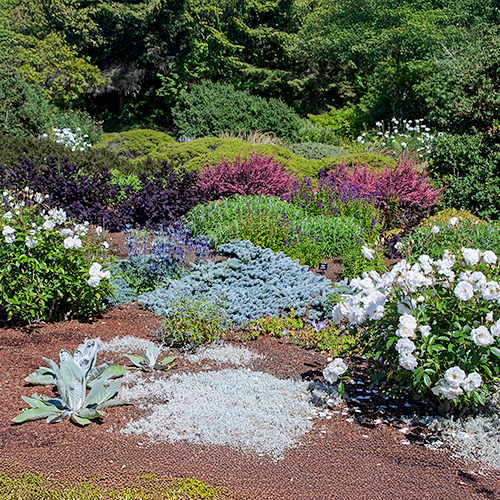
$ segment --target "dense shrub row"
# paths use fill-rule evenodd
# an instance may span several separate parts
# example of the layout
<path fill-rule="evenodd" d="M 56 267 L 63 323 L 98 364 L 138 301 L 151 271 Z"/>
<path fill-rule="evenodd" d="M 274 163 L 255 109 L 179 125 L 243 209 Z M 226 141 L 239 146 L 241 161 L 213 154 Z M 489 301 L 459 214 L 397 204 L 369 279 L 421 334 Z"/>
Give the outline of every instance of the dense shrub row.
<path fill-rule="evenodd" d="M 196 172 L 187 172 L 183 169 L 175 170 L 163 163 L 161 171 L 150 177 L 142 173 L 138 175 L 141 185 L 139 191 L 113 182 L 111 174 L 105 166 L 98 172 L 90 175 L 81 173 L 79 167 L 66 160 L 59 162 L 49 157 L 47 161 L 47 168 L 41 171 L 33 163 L 26 160 L 16 167 L 9 168 L 0 164 L 1 180 L 2 188 L 22 190 L 26 187 L 49 196 L 46 202 L 50 207 L 64 209 L 70 218 L 102 225 L 113 232 L 136 226 L 151 229 L 166 228 L 196 205 L 205 200 L 203 192 L 198 186 L 198 176 Z"/>

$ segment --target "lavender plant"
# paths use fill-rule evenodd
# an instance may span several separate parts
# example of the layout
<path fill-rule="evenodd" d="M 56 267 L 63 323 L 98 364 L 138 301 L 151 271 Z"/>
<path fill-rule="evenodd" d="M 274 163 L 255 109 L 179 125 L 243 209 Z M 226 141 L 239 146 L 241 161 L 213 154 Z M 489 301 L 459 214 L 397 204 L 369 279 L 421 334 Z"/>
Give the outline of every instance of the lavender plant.
<path fill-rule="evenodd" d="M 305 177 L 294 184 L 286 200 L 301 208 L 311 215 L 324 215 L 330 217 L 351 217 L 359 221 L 364 230 L 364 242 L 374 242 L 379 236 L 381 228 L 381 217 L 377 205 L 377 193 L 365 193 L 362 187 L 354 183 L 345 182 L 340 185 L 322 169 L 319 175 L 318 187 L 314 186 L 310 176 Z"/>
<path fill-rule="evenodd" d="M 210 240 L 205 236 L 191 237 L 187 229 L 180 225 L 176 224 L 164 230 L 151 232 L 129 231 L 126 240 L 130 258 L 120 261 L 117 265 L 118 273 L 114 273 L 122 277 L 136 294 L 147 292 L 154 290 L 167 278 L 180 278 L 189 259 L 193 259 L 196 264 L 205 262 L 212 253 Z"/>
<path fill-rule="evenodd" d="M 197 206 L 188 213 L 183 222 L 194 234 L 210 236 L 216 246 L 236 239 L 249 241 L 265 248 L 270 248 L 275 251 L 282 251 L 288 256 L 299 259 L 301 263 L 315 268 L 323 257 L 336 257 L 348 250 L 359 251 L 365 239 L 364 231 L 359 222 L 351 217 L 330 217 L 323 215 L 310 215 L 302 208 L 270 196 L 237 196 L 234 198 L 221 200 Z"/>

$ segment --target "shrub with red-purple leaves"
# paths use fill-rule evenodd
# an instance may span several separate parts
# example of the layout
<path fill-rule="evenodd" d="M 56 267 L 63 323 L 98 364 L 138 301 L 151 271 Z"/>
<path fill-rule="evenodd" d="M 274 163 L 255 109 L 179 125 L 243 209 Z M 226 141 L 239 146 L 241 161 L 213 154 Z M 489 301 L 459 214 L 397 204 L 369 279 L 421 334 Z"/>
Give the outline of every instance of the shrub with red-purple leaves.
<path fill-rule="evenodd" d="M 236 195 L 267 195 L 283 197 L 288 194 L 291 186 L 296 180 L 294 175 L 286 170 L 284 165 L 274 160 L 272 156 L 268 157 L 255 151 L 243 158 L 239 156 L 231 161 L 225 159 L 219 161 L 213 165 L 209 163 L 201 169 L 199 185 L 206 192 L 210 199 L 217 199 L 221 197 L 230 197 Z"/>
<path fill-rule="evenodd" d="M 383 210 L 385 223 L 388 229 L 399 227 L 407 228 L 416 226 L 423 218 L 429 215 L 432 209 L 438 202 L 444 188 L 437 189 L 430 179 L 430 174 L 422 167 L 416 164 L 410 159 L 400 158 L 394 168 L 385 166 L 381 169 L 375 170 L 368 166 L 359 164 L 351 167 L 343 163 L 332 168 L 327 175 L 331 183 L 340 186 L 354 186 L 363 197 L 375 197 L 379 208 Z"/>

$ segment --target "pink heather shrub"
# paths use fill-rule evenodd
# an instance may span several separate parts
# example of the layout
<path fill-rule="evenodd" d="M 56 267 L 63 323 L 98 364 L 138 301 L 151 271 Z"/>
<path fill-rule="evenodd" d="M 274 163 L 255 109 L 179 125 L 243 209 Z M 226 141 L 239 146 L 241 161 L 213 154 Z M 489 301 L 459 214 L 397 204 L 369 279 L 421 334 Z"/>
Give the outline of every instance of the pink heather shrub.
<path fill-rule="evenodd" d="M 410 159 L 400 158 L 394 168 L 386 166 L 381 169 L 374 169 L 367 165 L 358 164 L 351 167 L 346 166 L 344 162 L 331 169 L 328 175 L 330 181 L 340 186 L 344 185 L 353 186 L 360 190 L 365 198 L 374 197 L 377 201 L 378 207 L 384 211 L 386 225 L 389 229 L 397 227 L 412 227 L 418 224 L 421 219 L 427 216 L 439 200 L 444 188 L 436 189 L 430 178 L 429 173 L 423 168 L 417 165 Z"/>
<path fill-rule="evenodd" d="M 239 156 L 232 161 L 226 159 L 218 162 L 213 165 L 207 164 L 200 171 L 200 179 L 199 184 L 212 200 L 222 197 L 230 197 L 237 194 L 244 195 L 272 195 L 282 197 L 288 194 L 291 186 L 296 180 L 295 176 L 286 170 L 282 164 L 262 154 L 253 151 L 251 155 L 244 158 Z"/>

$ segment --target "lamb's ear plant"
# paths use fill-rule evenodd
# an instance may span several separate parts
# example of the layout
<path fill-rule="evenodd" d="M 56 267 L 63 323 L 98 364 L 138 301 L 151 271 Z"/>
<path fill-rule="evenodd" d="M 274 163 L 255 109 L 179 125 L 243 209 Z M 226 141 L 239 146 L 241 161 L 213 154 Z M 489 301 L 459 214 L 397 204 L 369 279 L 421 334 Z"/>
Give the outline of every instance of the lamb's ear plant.
<path fill-rule="evenodd" d="M 158 362 L 158 357 L 162 349 L 162 346 L 157 346 L 152 342 L 150 342 L 146 350 L 143 352 L 143 356 L 137 356 L 125 354 L 125 355 L 136 367 L 145 371 L 160 370 L 167 370 L 172 368 L 176 365 L 171 364 L 175 358 L 174 356 L 165 357 L 161 362 Z"/>
<path fill-rule="evenodd" d="M 127 371 L 125 367 L 114 365 L 110 363 L 104 363 L 98 366 L 95 366 L 97 351 L 97 343 L 93 340 L 85 340 L 84 343 L 79 345 L 73 356 L 66 350 L 61 351 L 60 356 L 69 357 L 85 372 L 87 386 L 92 387 L 97 379 L 109 374 L 111 378 L 117 378 L 122 376 Z M 32 385 L 51 385 L 56 383 L 56 376 L 54 370 L 49 367 L 40 367 L 39 369 L 25 378 L 26 382 Z"/>
<path fill-rule="evenodd" d="M 55 382 L 59 393 L 59 397 L 46 397 L 35 394 L 31 397 L 23 397 L 21 398 L 32 407 L 25 410 L 11 421 L 15 423 L 21 423 L 31 420 L 46 418 L 47 423 L 56 423 L 68 418 L 73 422 L 82 426 L 87 425 L 94 419 L 106 416 L 101 410 L 110 407 L 124 405 L 129 403 L 113 398 L 122 382 L 117 381 L 105 386 L 105 382 L 112 377 L 112 373 L 104 374 L 93 382 L 93 386 L 87 395 L 87 375 L 94 363 L 97 350 L 92 348 L 87 354 L 90 352 L 90 356 L 85 361 L 77 356 L 84 366 L 77 363 L 68 351 L 62 350 L 60 354 L 60 365 L 51 360 L 44 358 L 55 375 Z"/>

